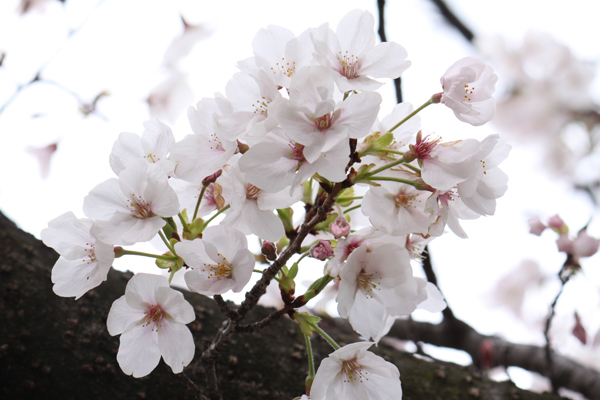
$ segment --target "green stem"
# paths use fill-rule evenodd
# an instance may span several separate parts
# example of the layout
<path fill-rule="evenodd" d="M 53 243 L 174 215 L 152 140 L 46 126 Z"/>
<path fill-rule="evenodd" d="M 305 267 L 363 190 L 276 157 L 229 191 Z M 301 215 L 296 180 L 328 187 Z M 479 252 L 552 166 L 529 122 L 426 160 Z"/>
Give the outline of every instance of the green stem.
<path fill-rule="evenodd" d="M 122 252 L 123 255 L 135 255 L 149 257 L 158 259 L 163 260 L 172 261 L 176 261 L 179 257 L 173 256 L 157 255 L 153 254 L 135 251 L 127 250 L 123 249 Z"/>
<path fill-rule="evenodd" d="M 203 196 L 207 187 L 208 186 L 203 186 L 195 208 L 192 220 L 192 222 L 196 219 L 200 204 L 203 198 Z"/>
<path fill-rule="evenodd" d="M 407 184 L 412 186 L 416 186 L 417 184 L 416 182 L 409 180 L 399 178 L 389 177 L 371 177 L 370 180 L 375 181 L 392 181 Z"/>
<path fill-rule="evenodd" d="M 394 150 L 389 149 L 385 149 L 385 152 L 393 154 L 403 155 L 405 153 L 403 152 L 402 152 Z"/>
<path fill-rule="evenodd" d="M 433 104 L 431 97 L 430 99 L 410 114 L 398 123 L 391 128 L 388 132 L 392 132 L 404 123 L 414 116 L 419 112 L 431 104 Z"/>
<path fill-rule="evenodd" d="M 177 271 L 173 269 L 173 271 L 172 269 L 170 275 L 168 279 L 169 283 L 170 284 L 172 280 L 174 275 Z"/>
<path fill-rule="evenodd" d="M 315 372 L 314 365 L 314 361 L 311 343 L 310 338 L 310 336 L 305 334 L 305 339 L 308 356 L 309 368 L 309 377 L 313 377 L 314 379 Z"/>
<path fill-rule="evenodd" d="M 377 169 L 370 172 L 369 171 L 368 177 L 374 176 L 375 175 L 379 173 L 402 163 L 404 162 L 404 158 L 400 158 L 402 159 L 397 159 L 397 160 Z"/>
<path fill-rule="evenodd" d="M 188 229 L 187 223 L 180 212 L 179 214 L 178 212 L 178 216 L 185 232 L 186 229 Z"/>
<path fill-rule="evenodd" d="M 265 272 L 263 270 L 253 269 L 253 272 L 255 272 L 263 274 Z"/>
<path fill-rule="evenodd" d="M 159 234 L 164 243 L 171 252 L 172 254 L 176 256 L 176 253 L 173 247 L 170 243 L 166 238 L 162 231 L 159 231 Z"/>
<path fill-rule="evenodd" d="M 344 213 L 345 214 L 346 214 L 352 211 L 361 207 L 361 205 L 357 205 L 352 207 L 351 207 L 345 210 Z"/>
<path fill-rule="evenodd" d="M 227 205 L 217 212 L 217 213 L 204 223 L 203 230 L 208 226 L 210 222 L 211 222 L 219 215 L 226 210 L 230 208 L 230 205 Z"/>
<path fill-rule="evenodd" d="M 406 163 L 405 163 L 402 165 L 414 171 L 415 172 L 419 173 L 420 176 L 421 172 L 421 169 L 410 164 Z"/>
<path fill-rule="evenodd" d="M 328 343 L 336 350 L 340 349 L 340 346 L 325 332 L 316 324 L 312 325 L 312 326 Z"/>

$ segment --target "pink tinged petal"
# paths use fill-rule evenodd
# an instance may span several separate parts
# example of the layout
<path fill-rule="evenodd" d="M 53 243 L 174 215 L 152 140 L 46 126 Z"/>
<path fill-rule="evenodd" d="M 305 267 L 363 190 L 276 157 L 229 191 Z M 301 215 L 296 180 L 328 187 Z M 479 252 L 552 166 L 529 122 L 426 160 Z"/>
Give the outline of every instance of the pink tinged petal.
<path fill-rule="evenodd" d="M 361 290 L 358 290 L 353 304 L 348 317 L 350 323 L 355 331 L 365 338 L 377 338 L 384 327 L 388 315 L 386 311 L 386 307 L 375 298 L 365 293 Z"/>
<path fill-rule="evenodd" d="M 97 185 L 84 199 L 83 210 L 86 215 L 90 218 L 98 220 L 108 220 L 117 212 L 129 213 L 128 204 L 128 200 L 122 192 L 117 178 L 112 178 Z M 109 241 L 104 240 L 105 242 L 110 243 Z"/>
<path fill-rule="evenodd" d="M 158 289 L 162 287 L 169 287 L 168 281 L 164 276 L 141 273 L 137 273 L 131 278 L 126 287 L 125 293 L 125 297 L 129 306 L 133 308 L 145 311 L 147 310 L 148 305 L 156 305 L 157 303 L 155 294 Z"/>
<path fill-rule="evenodd" d="M 136 378 L 146 376 L 155 369 L 161 359 L 161 352 L 158 345 L 158 336 L 157 332 L 153 330 L 151 325 L 139 324 L 141 325 L 130 325 L 120 338 L 120 344 L 117 356 L 117 360 L 121 368 L 126 375 L 132 375 Z"/>
<path fill-rule="evenodd" d="M 600 245 L 600 240 L 599 240 L 588 235 L 586 231 L 580 231 L 577 237 L 573 242 L 573 255 L 577 257 L 589 257 L 597 253 Z"/>
<path fill-rule="evenodd" d="M 432 312 L 437 312 L 441 311 L 447 307 L 446 303 L 441 293 L 437 287 L 431 282 L 427 282 L 425 287 L 427 299 L 423 301 L 418 304 L 417 308 L 426 310 Z M 417 279 L 423 279 L 421 278 L 414 278 Z"/>
<path fill-rule="evenodd" d="M 347 50 L 360 58 L 375 46 L 374 18 L 371 12 L 355 9 L 346 14 L 339 23 L 336 29 L 336 33 L 342 50 Z"/>
<path fill-rule="evenodd" d="M 189 329 L 184 324 L 172 321 L 168 318 L 163 318 L 158 329 L 158 345 L 162 356 L 166 364 L 169 365 L 174 373 L 178 373 L 182 372 L 184 367 L 188 365 L 193 359 L 195 351 L 195 345 L 193 337 Z"/>
<path fill-rule="evenodd" d="M 348 133 L 350 138 L 360 138 L 366 136 L 373 125 L 377 117 L 382 99 L 380 94 L 375 92 L 364 92 L 350 96 L 337 107 L 342 107 L 342 113 L 340 117 L 335 123 L 342 124 L 348 128 Z"/>
<path fill-rule="evenodd" d="M 128 166 L 130 162 L 136 159 L 142 158 L 144 155 L 141 143 L 141 137 L 135 134 L 123 131 L 113 145 L 109 160 L 110 165 L 113 171 L 118 175 Z"/>
<path fill-rule="evenodd" d="M 187 324 L 191 322 L 196 318 L 194 310 L 190 303 L 185 300 L 182 293 L 169 287 L 160 287 L 156 290 L 155 297 L 156 301 L 163 311 L 168 314 L 168 318 L 180 324 Z"/>
<path fill-rule="evenodd" d="M 222 225 L 217 225 L 207 228 L 203 233 L 203 240 L 213 245 L 224 258 L 231 262 L 240 250 L 247 250 L 248 245 L 246 236 L 236 229 Z"/>
<path fill-rule="evenodd" d="M 568 254 L 572 254 L 573 243 L 571 239 L 569 238 L 567 234 L 561 234 L 557 240 L 556 241 L 557 247 L 560 252 L 563 252 Z"/>
<path fill-rule="evenodd" d="M 341 374 L 342 366 L 339 361 L 330 358 L 326 358 L 322 360 L 316 372 L 312 386 L 310 396 L 311 400 L 326 400 L 327 390 L 333 386 L 331 384 L 335 377 Z"/>
<path fill-rule="evenodd" d="M 171 128 L 157 119 L 155 118 L 143 123 L 145 129 L 142 135 L 142 146 L 144 153 L 144 157 L 155 163 L 165 159 L 171 146 L 175 143 L 175 140 Z"/>
<path fill-rule="evenodd" d="M 175 244 L 175 249 L 178 255 L 183 258 L 186 264 L 193 268 L 201 268 L 203 265 L 211 263 L 213 261 L 207 253 L 203 239 L 199 239 L 197 238 L 192 241 L 188 241 L 184 240 Z"/>
<path fill-rule="evenodd" d="M 392 42 L 384 42 L 378 44 L 371 50 L 367 54 L 364 62 L 360 70 L 361 75 L 368 75 L 377 78 L 389 78 L 394 79 L 399 77 L 412 63 L 406 59 L 408 55 L 405 49 L 399 44 Z"/>
<path fill-rule="evenodd" d="M 537 236 L 541 236 L 541 234 L 547 227 L 541 220 L 537 215 L 536 217 L 529 219 L 528 221 L 529 229 L 530 227 L 529 233 L 533 234 Z"/>
<path fill-rule="evenodd" d="M 230 159 L 233 155 L 236 148 L 232 143 L 214 136 L 198 134 L 186 136 L 184 139 L 172 146 L 169 159 L 176 163 L 175 172 L 178 177 L 187 181 L 200 183 L 205 177 L 212 174 L 223 167 Z"/>
<path fill-rule="evenodd" d="M 39 147 L 27 146 L 26 151 L 36 157 L 38 161 L 40 169 L 40 175 L 42 179 L 46 179 L 49 174 L 50 163 L 53 156 L 57 149 L 57 143 L 53 143 L 43 147 Z"/>
<path fill-rule="evenodd" d="M 184 276 L 186 283 L 191 290 L 206 296 L 212 296 L 216 294 L 222 294 L 230 290 L 234 287 L 235 283 L 231 278 L 208 277 L 205 272 L 201 273 L 197 270 L 193 270 L 187 272 Z"/>
<path fill-rule="evenodd" d="M 100 285 L 106 278 L 106 276 L 102 277 L 101 274 L 94 273 L 98 263 L 85 264 L 84 260 L 68 260 L 61 256 L 55 264 L 52 270 L 51 280 L 54 283 L 53 290 L 58 296 L 65 297 L 76 297 L 76 300 L 91 289 Z"/>
<path fill-rule="evenodd" d="M 579 316 L 577 312 L 574 314 L 576 322 L 575 325 L 572 330 L 572 333 L 584 346 L 587 342 L 587 336 L 586 331 L 582 324 Z"/>
<path fill-rule="evenodd" d="M 275 112 L 275 117 L 285 132 L 286 137 L 295 142 L 305 145 L 309 145 L 314 142 L 319 132 L 313 121 L 304 113 L 293 108 L 289 101 L 285 100 L 280 103 Z"/>
<path fill-rule="evenodd" d="M 53 248 L 60 254 L 67 259 L 71 260 L 82 259 L 88 254 L 87 250 L 96 240 L 91 237 L 90 231 L 93 221 L 86 219 L 79 219 L 71 212 L 67 212 L 49 222 L 47 228 L 42 230 L 40 235 L 45 245 Z"/>
<path fill-rule="evenodd" d="M 121 334 L 132 324 L 141 325 L 146 315 L 144 310 L 139 309 L 135 309 L 128 305 L 125 295 L 121 297 L 113 302 L 107 318 L 107 328 L 110 335 L 113 336 Z"/>
<path fill-rule="evenodd" d="M 161 217 L 170 217 L 176 215 L 179 211 L 179 201 L 176 193 L 170 186 L 167 180 L 157 180 L 150 178 L 147 186 L 142 196 L 143 198 L 150 206 L 152 213 Z"/>
<path fill-rule="evenodd" d="M 255 259 L 253 254 L 247 249 L 240 249 L 237 253 L 231 262 L 232 266 L 232 278 L 235 282 L 235 286 L 232 288 L 233 292 L 237 293 L 243 290 L 243 289 L 250 279 L 255 265 Z"/>
<path fill-rule="evenodd" d="M 290 185 L 294 179 L 296 170 L 300 163 L 292 158 L 295 154 L 289 144 L 266 142 L 255 144 L 241 158 L 239 162 L 240 167 L 244 172 L 248 182 L 268 192 L 277 192 Z"/>
<path fill-rule="evenodd" d="M 144 219 L 138 219 L 131 217 L 131 214 L 117 213 L 109 221 L 96 221 L 90 232 L 103 242 L 127 245 L 131 245 L 137 243 L 151 240 L 166 223 L 162 218 L 157 216 Z"/>
<path fill-rule="evenodd" d="M 285 232 L 282 221 L 274 214 L 272 210 L 261 210 L 258 206 L 256 201 L 249 200 L 244 203 L 242 210 L 242 214 L 245 221 L 248 226 L 253 233 L 261 238 L 269 241 L 276 242 L 284 236 Z"/>

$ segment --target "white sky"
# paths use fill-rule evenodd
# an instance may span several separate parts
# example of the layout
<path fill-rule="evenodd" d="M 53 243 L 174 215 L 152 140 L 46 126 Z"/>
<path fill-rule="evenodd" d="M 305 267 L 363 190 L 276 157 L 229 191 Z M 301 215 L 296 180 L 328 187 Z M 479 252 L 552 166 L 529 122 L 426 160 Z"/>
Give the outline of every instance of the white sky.
<path fill-rule="evenodd" d="M 0 51 L 8 53 L 0 73 L 0 105 L 8 98 L 18 85 L 28 81 L 39 66 L 50 59 L 42 77 L 56 81 L 89 101 L 105 89 L 112 94 L 101 101 L 98 109 L 109 121 L 93 116 L 83 118 L 73 97 L 51 85 L 37 84 L 23 91 L 0 117 L 0 209 L 24 229 L 37 236 L 51 219 L 69 210 L 82 217 L 83 197 L 99 183 L 113 176 L 107 161 L 113 142 L 121 131 L 140 133 L 149 113 L 143 99 L 165 77 L 160 68 L 165 49 L 181 30 L 180 13 L 192 24 L 203 24 L 214 33 L 209 39 L 198 43 L 181 67 L 188 73 L 196 101 L 222 91 L 234 72 L 236 62 L 252 55 L 251 42 L 257 30 L 270 24 L 281 25 L 297 33 L 328 21 L 333 28 L 350 9 L 364 8 L 376 15 L 376 0 L 314 1 L 209 1 L 107 0 L 93 12 L 96 2 L 67 0 L 67 8 L 52 2 L 44 13 L 31 13 L 22 17 L 16 16 L 17 0 L 0 1 Z M 463 223 L 471 239 L 463 240 L 449 234 L 433 242 L 431 250 L 442 289 L 459 318 L 463 318 L 484 334 L 501 332 L 512 340 L 542 343 L 542 335 L 515 323 L 513 317 L 501 309 L 489 309 L 489 294 L 497 279 L 527 257 L 538 261 L 549 275 L 557 272 L 563 261 L 549 232 L 540 238 L 527 234 L 526 219 L 534 215 L 550 216 L 557 213 L 576 231 L 597 213 L 584 195 L 573 194 L 568 184 L 547 176 L 534 149 L 515 148 L 502 168 L 510 177 L 508 193 L 498 201 L 497 215 Z M 550 32 L 558 40 L 570 46 L 578 56 L 597 63 L 600 57 L 598 18 L 600 2 L 585 0 L 557 1 L 527 0 L 448 0 L 449 4 L 479 36 L 499 33 L 517 41 L 530 29 Z M 454 30 L 448 28 L 428 0 L 387 1 L 387 38 L 405 46 L 413 64 L 403 75 L 404 99 L 418 106 L 439 89 L 439 76 L 457 59 L 476 53 Z M 573 310 L 578 309 L 590 334 L 600 328 L 600 272 L 597 255 L 584 263 L 585 275 L 569 286 L 559 307 L 569 325 Z M 444 139 L 481 138 L 495 131 L 491 124 L 476 129 L 455 119 L 450 111 L 440 106 L 428 108 L 421 114 L 424 132 L 443 135 Z M 40 146 L 59 141 L 48 180 L 41 180 L 35 159 L 24 151 L 28 145 Z M 531 315 L 543 314 L 558 286 L 542 291 Z M 152 261 L 117 259 L 116 267 L 138 271 Z M 393 107 L 395 99 L 391 83 L 383 91 L 382 117 Z M 190 132 L 184 112 L 172 127 L 178 140 Z M 78 26 L 93 11 L 82 30 L 65 44 L 68 29 Z M 589 231 L 600 237 L 600 227 L 594 220 Z M 596 99 L 600 91 L 596 80 Z"/>

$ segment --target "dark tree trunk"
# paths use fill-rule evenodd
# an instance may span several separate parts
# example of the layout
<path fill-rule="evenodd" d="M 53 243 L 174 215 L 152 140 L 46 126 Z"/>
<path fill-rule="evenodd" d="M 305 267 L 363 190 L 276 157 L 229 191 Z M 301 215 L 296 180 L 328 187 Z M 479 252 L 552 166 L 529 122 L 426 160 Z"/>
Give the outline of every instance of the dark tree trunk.
<path fill-rule="evenodd" d="M 119 339 L 108 334 L 105 323 L 112 302 L 124 294 L 125 285 L 132 274 L 111 271 L 107 281 L 77 301 L 70 298 L 60 298 L 53 293 L 49 275 L 58 255 L 0 214 L 0 386 L 0 399 L 199 399 L 206 384 L 201 366 L 192 364 L 185 369 L 183 374 L 174 375 L 162 361 L 154 372 L 145 378 L 137 379 L 123 374 L 116 361 Z M 217 370 L 220 388 L 224 399 L 278 399 L 289 400 L 303 393 L 307 367 L 305 344 L 298 325 L 288 319 L 283 319 L 255 334 L 237 334 L 221 359 Z M 399 367 L 405 399 L 559 399 L 553 394 L 540 395 L 519 390 L 511 383 L 490 382 L 479 373 L 453 364 L 420 360 L 411 355 L 380 345 L 375 351 Z M 224 318 L 212 299 L 184 292 L 185 297 L 195 306 L 197 318 L 190 326 L 196 340 L 198 355 L 204 342 L 212 339 Z M 355 341 L 356 337 L 343 320 L 326 320 L 322 325 L 340 344 Z M 314 338 L 316 365 L 332 351 L 325 341 Z M 271 310 L 259 307 L 250 313 L 248 322 L 265 317 Z"/>

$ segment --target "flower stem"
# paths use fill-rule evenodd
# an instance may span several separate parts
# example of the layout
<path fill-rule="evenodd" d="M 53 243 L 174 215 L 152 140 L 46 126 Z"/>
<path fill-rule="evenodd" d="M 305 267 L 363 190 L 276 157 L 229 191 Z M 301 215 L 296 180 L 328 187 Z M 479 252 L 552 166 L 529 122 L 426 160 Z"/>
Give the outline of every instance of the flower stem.
<path fill-rule="evenodd" d="M 135 251 L 127 250 L 123 249 L 122 252 L 123 255 L 135 255 L 149 257 L 158 259 L 162 260 L 173 261 L 178 259 L 178 257 L 174 256 L 157 255 L 153 254 Z"/>
<path fill-rule="evenodd" d="M 210 222 L 211 222 L 219 215 L 226 210 L 230 208 L 230 205 L 227 205 L 220 210 L 213 216 L 204 223 L 203 230 L 208 226 Z"/>
<path fill-rule="evenodd" d="M 376 175 L 376 174 L 386 170 L 402 163 L 404 163 L 404 158 L 400 158 L 395 161 L 388 164 L 373 171 L 369 172 L 368 176 L 370 177 Z"/>
<path fill-rule="evenodd" d="M 199 197 L 195 208 L 192 220 L 192 222 L 196 219 L 200 204 L 203 198 L 203 196 L 207 187 L 208 186 L 203 186 Z"/>
<path fill-rule="evenodd" d="M 433 104 L 431 97 L 430 99 L 410 114 L 398 123 L 391 128 L 388 132 L 392 132 L 404 123 L 414 116 L 419 112 L 431 104 Z"/>
<path fill-rule="evenodd" d="M 352 211 L 361 207 L 361 205 L 357 205 L 352 207 L 351 207 L 345 210 L 344 213 L 345 214 L 346 214 Z"/>
<path fill-rule="evenodd" d="M 306 392 L 309 396 L 312 384 L 314 380 L 315 374 L 314 361 L 311 343 L 309 335 L 304 334 L 306 344 L 308 359 L 309 368 L 309 372 L 307 377 L 305 381 L 306 388 Z"/>
<path fill-rule="evenodd" d="M 340 349 L 340 346 L 324 331 L 316 324 L 312 325 L 312 326 L 328 343 L 336 350 Z"/>
<path fill-rule="evenodd" d="M 385 152 L 388 153 L 402 155 L 404 154 L 404 152 L 398 151 L 397 150 L 385 149 Z"/>
<path fill-rule="evenodd" d="M 166 238 L 162 231 L 158 231 L 159 234 L 164 243 L 174 256 L 176 256 L 176 253 L 173 247 L 170 243 Z"/>
<path fill-rule="evenodd" d="M 416 182 L 409 180 L 399 178 L 389 177 L 371 177 L 370 180 L 377 181 L 391 181 L 398 182 L 410 185 L 412 186 L 416 186 L 417 184 Z"/>
<path fill-rule="evenodd" d="M 336 199 L 336 203 L 341 203 L 354 200 L 359 200 L 363 198 L 363 196 L 355 196 L 353 197 L 340 197 Z"/>

